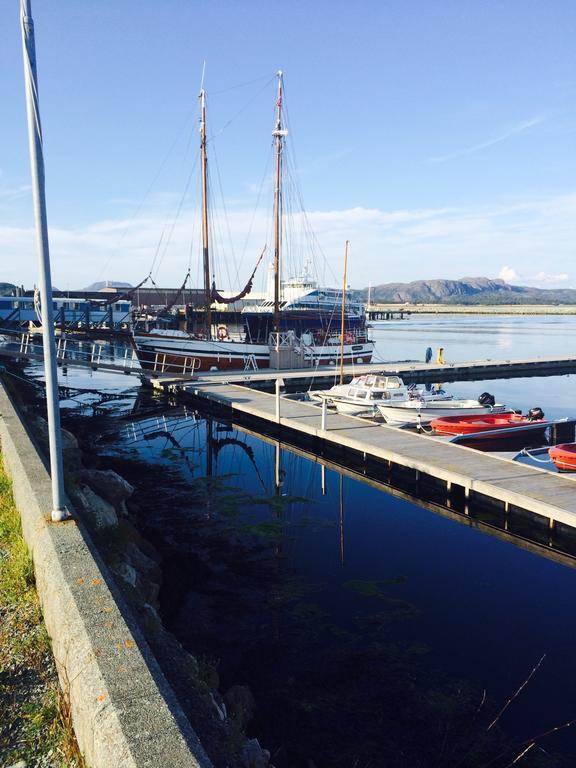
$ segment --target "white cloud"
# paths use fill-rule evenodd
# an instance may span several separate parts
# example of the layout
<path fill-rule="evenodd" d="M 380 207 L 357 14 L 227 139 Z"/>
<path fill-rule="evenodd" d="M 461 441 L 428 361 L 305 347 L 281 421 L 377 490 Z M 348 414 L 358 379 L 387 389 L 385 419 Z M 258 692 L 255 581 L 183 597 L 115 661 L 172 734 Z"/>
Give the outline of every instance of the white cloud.
<path fill-rule="evenodd" d="M 498 276 L 515 284 L 551 286 L 575 284 L 576 278 L 573 268 L 576 237 L 576 194 L 518 201 L 492 207 L 382 210 L 359 208 L 336 211 L 314 211 L 287 221 L 283 257 L 286 273 L 297 271 L 310 251 L 292 240 L 291 233 L 303 229 L 313 231 L 312 252 L 321 282 L 334 285 L 340 284 L 345 240 L 351 241 L 349 268 L 350 283 L 355 286 L 438 277 L 457 278 L 466 275 Z M 192 283 L 200 284 L 200 232 L 195 211 L 186 208 L 175 223 L 158 207 L 154 213 L 150 208 L 134 219 L 105 219 L 80 228 L 50 227 L 53 282 L 59 287 L 82 287 L 98 279 L 117 279 L 137 283 L 145 277 L 154 261 L 154 280 L 159 284 L 170 286 L 181 284 L 190 260 Z M 212 242 L 218 287 L 236 289 L 251 271 L 264 244 L 268 242 L 268 257 L 272 249 L 272 225 L 270 211 L 233 209 L 225 217 L 226 224 L 214 229 Z M 37 281 L 35 242 L 32 230 L 24 228 L 0 226 L 0 280 L 31 285 Z M 263 288 L 267 272 L 263 263 L 256 278 L 255 288 Z M 214 221 L 223 220 L 220 211 L 214 211 Z"/>
<path fill-rule="evenodd" d="M 513 267 L 505 266 L 499 272 L 498 277 L 511 284 L 548 288 L 568 287 L 564 284 L 571 278 L 568 273 L 551 274 L 544 271 L 540 271 L 534 274 L 526 274 L 517 272 Z"/>
<path fill-rule="evenodd" d="M 563 282 L 568 281 L 569 277 L 567 273 L 557 274 L 548 274 L 544 272 L 539 272 L 535 277 L 543 282 Z"/>
<path fill-rule="evenodd" d="M 515 269 L 508 266 L 503 266 L 499 273 L 498 272 L 498 277 L 508 283 L 512 283 L 518 280 L 519 276 Z"/>

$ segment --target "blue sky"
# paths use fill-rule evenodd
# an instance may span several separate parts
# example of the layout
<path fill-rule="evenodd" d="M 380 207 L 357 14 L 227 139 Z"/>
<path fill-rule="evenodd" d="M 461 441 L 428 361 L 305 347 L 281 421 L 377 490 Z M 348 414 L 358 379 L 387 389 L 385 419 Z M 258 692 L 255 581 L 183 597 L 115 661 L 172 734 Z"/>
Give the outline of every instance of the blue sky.
<path fill-rule="evenodd" d="M 316 242 L 316 269 L 326 282 L 338 282 L 345 239 L 351 240 L 350 283 L 357 287 L 385 282 L 470 275 L 503 276 L 517 284 L 576 287 L 576 45 L 576 5 L 568 1 L 431 0 L 332 2 L 185 1 L 33 0 L 45 149 L 53 279 L 58 287 L 81 287 L 97 279 L 142 280 L 153 264 L 156 283 L 180 284 L 190 260 L 194 281 L 198 277 L 197 157 L 197 97 L 204 60 L 208 97 L 216 272 L 220 288 L 235 288 L 237 272 L 246 276 L 265 242 L 270 246 L 270 151 L 276 69 L 284 69 L 292 162 Z M 0 279 L 33 285 L 37 273 L 29 179 L 18 2 L 5 0 L 0 9 L 0 102 L 3 106 L 0 136 Z M 294 248 L 286 271 L 296 271 L 305 251 Z"/>

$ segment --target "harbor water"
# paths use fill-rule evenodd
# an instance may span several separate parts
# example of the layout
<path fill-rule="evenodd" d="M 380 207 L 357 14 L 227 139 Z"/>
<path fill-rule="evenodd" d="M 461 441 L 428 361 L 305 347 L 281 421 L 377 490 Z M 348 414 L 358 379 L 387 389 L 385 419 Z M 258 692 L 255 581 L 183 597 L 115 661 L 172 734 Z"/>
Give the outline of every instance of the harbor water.
<path fill-rule="evenodd" d="M 475 523 L 440 514 L 408 494 L 396 493 L 249 430 L 195 410 L 196 406 L 163 404 L 150 395 L 137 405 L 133 378 L 69 369 L 62 382 L 71 388 L 103 390 L 121 399 L 102 403 L 94 445 L 102 466 L 113 467 L 137 487 L 132 506 L 137 526 L 162 557 L 161 615 L 166 626 L 218 678 L 221 690 L 247 685 L 254 698 L 254 714 L 246 731 L 271 751 L 276 768 L 411 766 L 505 766 L 537 737 L 575 717 L 576 617 L 571 600 L 576 587 L 576 560 L 524 547 L 521 542 L 494 535 Z M 444 347 L 444 360 L 509 359 L 576 352 L 576 317 L 457 317 L 440 315 L 373 324 L 379 361 L 424 360 L 427 347 Z M 573 375 L 449 383 L 448 390 L 471 398 L 488 389 L 501 402 L 523 410 L 539 405 L 551 417 L 576 416 Z M 520 765 L 576 765 L 576 731 L 568 727 L 537 740 Z M 73 393 L 63 404 L 71 417 L 90 419 L 96 393 Z M 509 698 L 513 702 L 497 717 Z"/>

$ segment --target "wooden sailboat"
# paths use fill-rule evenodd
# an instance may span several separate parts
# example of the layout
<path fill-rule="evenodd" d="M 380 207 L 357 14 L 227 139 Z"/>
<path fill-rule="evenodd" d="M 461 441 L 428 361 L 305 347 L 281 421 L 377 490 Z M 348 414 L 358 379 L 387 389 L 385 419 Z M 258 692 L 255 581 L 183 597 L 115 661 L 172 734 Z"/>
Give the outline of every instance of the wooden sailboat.
<path fill-rule="evenodd" d="M 251 327 L 246 314 L 247 335 L 241 340 L 233 340 L 212 325 L 212 304 L 213 300 L 230 303 L 243 297 L 250 291 L 256 269 L 242 293 L 232 298 L 222 298 L 211 281 L 208 217 L 206 131 L 206 98 L 204 88 L 200 94 L 200 146 L 202 181 L 202 239 L 205 306 L 203 328 L 198 332 L 164 329 L 144 333 L 134 332 L 134 341 L 138 357 L 143 367 L 157 372 L 191 374 L 196 371 L 217 370 L 241 370 L 273 367 L 278 368 L 334 365 L 338 362 L 370 362 L 374 345 L 366 336 L 363 310 L 356 310 L 354 332 L 330 333 L 314 325 L 318 318 L 318 310 L 314 311 L 314 304 L 305 305 L 305 311 L 287 314 L 280 275 L 282 231 L 282 162 L 286 131 L 283 125 L 283 75 L 280 70 L 278 77 L 275 126 L 273 132 L 275 143 L 274 234 L 274 281 L 273 326 L 266 323 L 266 316 L 270 314 L 270 308 L 254 313 L 259 321 L 264 317 L 264 322 Z"/>
<path fill-rule="evenodd" d="M 199 95 L 200 103 L 200 142 L 202 209 L 202 246 L 204 289 L 204 309 L 203 328 L 201 332 L 193 332 L 171 329 L 157 329 L 151 332 L 134 334 L 134 341 L 138 358 L 144 368 L 158 372 L 187 373 L 211 370 L 235 370 L 265 368 L 269 366 L 270 353 L 268 344 L 256 344 L 220 338 L 212 323 L 212 292 L 209 241 L 208 211 L 206 134 L 206 95 L 203 87 Z M 250 288 L 254 273 L 246 288 Z"/>

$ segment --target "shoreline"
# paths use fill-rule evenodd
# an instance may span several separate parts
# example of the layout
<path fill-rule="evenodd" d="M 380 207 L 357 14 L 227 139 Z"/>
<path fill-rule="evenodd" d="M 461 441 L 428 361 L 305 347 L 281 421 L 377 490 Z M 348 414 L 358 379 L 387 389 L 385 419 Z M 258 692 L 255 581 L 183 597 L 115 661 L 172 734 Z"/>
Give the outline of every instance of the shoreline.
<path fill-rule="evenodd" d="M 367 305 L 366 310 L 368 314 L 372 312 L 386 312 L 397 313 L 402 312 L 408 315 L 413 314 L 465 314 L 476 315 L 480 314 L 493 315 L 576 315 L 576 305 L 459 305 L 437 304 L 403 304 L 384 303 Z"/>

